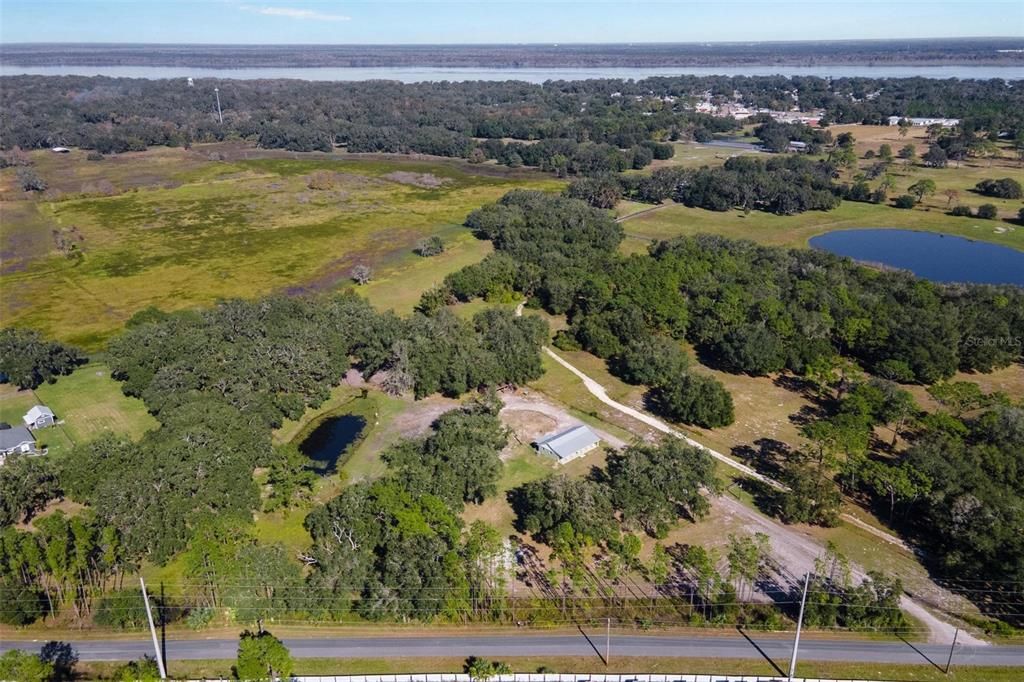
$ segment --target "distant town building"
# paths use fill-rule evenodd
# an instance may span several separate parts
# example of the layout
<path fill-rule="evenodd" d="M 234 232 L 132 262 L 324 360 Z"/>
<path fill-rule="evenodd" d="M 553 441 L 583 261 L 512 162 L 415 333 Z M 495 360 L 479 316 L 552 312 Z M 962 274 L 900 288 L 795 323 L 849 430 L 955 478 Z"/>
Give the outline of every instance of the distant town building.
<path fill-rule="evenodd" d="M 887 125 L 894 126 L 898 125 L 901 120 L 906 119 L 913 127 L 925 127 L 933 125 L 940 125 L 944 127 L 953 127 L 960 124 L 960 119 L 954 118 L 940 118 L 889 116 Z"/>
<path fill-rule="evenodd" d="M 36 449 L 35 438 L 27 428 L 23 427 L 14 427 L 12 428 L 0 429 L 0 465 L 4 464 L 8 456 L 15 454 L 36 454 Z"/>
<path fill-rule="evenodd" d="M 534 444 L 538 452 L 554 456 L 561 464 L 582 456 L 596 448 L 600 444 L 600 439 L 587 425 L 579 425 L 569 429 L 538 439 Z"/>
<path fill-rule="evenodd" d="M 35 405 L 23 416 L 23 421 L 26 427 L 30 429 L 34 429 L 45 428 L 51 426 L 55 423 L 55 416 L 51 409 L 45 406 L 39 405 Z"/>

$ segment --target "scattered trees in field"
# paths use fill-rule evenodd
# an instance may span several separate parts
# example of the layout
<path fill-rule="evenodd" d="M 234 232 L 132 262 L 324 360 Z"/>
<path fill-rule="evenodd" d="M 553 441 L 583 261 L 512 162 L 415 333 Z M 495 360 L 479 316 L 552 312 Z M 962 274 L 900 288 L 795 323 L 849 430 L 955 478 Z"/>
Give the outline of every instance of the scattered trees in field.
<path fill-rule="evenodd" d="M 925 178 L 913 183 L 907 190 L 916 197 L 918 202 L 923 201 L 924 197 L 934 194 L 936 190 L 936 184 L 933 180 Z"/>
<path fill-rule="evenodd" d="M 948 164 L 949 159 L 947 151 L 938 145 L 930 145 L 929 149 L 922 158 L 923 163 L 927 166 L 933 168 L 945 168 Z"/>
<path fill-rule="evenodd" d="M 907 194 L 899 195 L 894 199 L 893 204 L 895 208 L 904 209 L 911 209 L 915 207 L 917 203 L 917 199 L 913 195 Z"/>
<path fill-rule="evenodd" d="M 439 255 L 444 252 L 444 244 L 442 240 L 439 236 L 434 235 L 429 237 L 424 238 L 418 241 L 414 250 L 416 254 L 425 257 L 431 257 Z"/>
<path fill-rule="evenodd" d="M 917 155 L 916 146 L 912 144 L 908 144 L 901 148 L 899 152 L 899 156 L 904 162 L 904 166 L 911 167 L 917 162 Z"/>
<path fill-rule="evenodd" d="M 982 195 L 1006 199 L 1020 199 L 1024 194 L 1021 183 L 1011 178 L 1004 178 L 1000 179 L 985 179 L 976 184 L 975 190 Z"/>
<path fill-rule="evenodd" d="M 976 214 L 975 214 L 977 218 L 992 220 L 998 218 L 998 208 L 992 204 L 983 204 L 977 207 Z"/>
<path fill-rule="evenodd" d="M 48 184 L 42 178 L 32 166 L 19 166 L 16 171 L 18 181 L 23 191 L 30 192 L 43 192 L 48 188 Z"/>
<path fill-rule="evenodd" d="M 359 285 L 364 285 L 370 281 L 372 277 L 372 267 L 361 263 L 354 266 L 351 271 L 351 277 L 354 282 Z"/>

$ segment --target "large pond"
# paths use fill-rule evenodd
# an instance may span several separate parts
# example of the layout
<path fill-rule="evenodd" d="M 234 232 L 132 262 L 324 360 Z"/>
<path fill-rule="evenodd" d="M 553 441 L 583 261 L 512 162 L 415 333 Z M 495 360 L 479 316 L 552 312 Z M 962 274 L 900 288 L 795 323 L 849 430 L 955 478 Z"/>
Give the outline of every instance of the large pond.
<path fill-rule="evenodd" d="M 1008 247 L 938 233 L 891 229 L 855 229 L 830 232 L 810 239 L 810 246 L 868 263 L 908 270 L 921 277 L 938 282 L 962 282 L 1024 285 L 1024 253 Z"/>
<path fill-rule="evenodd" d="M 319 475 L 328 475 L 336 471 L 340 460 L 349 450 L 351 445 L 357 441 L 366 425 L 366 420 L 358 415 L 345 414 L 329 417 L 321 421 L 313 431 L 299 444 L 299 450 L 312 461 L 311 469 Z"/>
<path fill-rule="evenodd" d="M 0 77 L 18 74 L 104 76 L 156 79 L 193 77 L 198 78 L 251 79 L 287 78 L 315 81 L 361 81 L 375 79 L 397 80 L 405 83 L 448 81 L 494 81 L 517 80 L 540 84 L 548 80 L 623 79 L 639 79 L 657 76 L 677 76 L 681 75 L 768 76 L 774 75 L 795 76 L 892 78 L 920 77 L 931 78 L 1024 79 L 1024 66 L 1010 65 L 952 65 L 930 66 L 904 65 L 859 65 L 853 64 L 802 66 L 774 65 L 646 67 L 510 68 L 465 67 L 305 67 L 205 68 L 167 66 L 20 66 L 0 63 Z"/>

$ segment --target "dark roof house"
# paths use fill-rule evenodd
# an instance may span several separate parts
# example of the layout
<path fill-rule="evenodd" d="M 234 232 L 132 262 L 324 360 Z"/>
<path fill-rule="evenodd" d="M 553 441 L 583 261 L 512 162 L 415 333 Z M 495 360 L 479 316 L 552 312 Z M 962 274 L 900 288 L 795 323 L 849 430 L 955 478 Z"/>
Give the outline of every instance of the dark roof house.
<path fill-rule="evenodd" d="M 0 429 L 0 465 L 4 464 L 8 455 L 17 454 L 34 454 L 36 451 L 35 439 L 31 432 L 25 427 L 14 427 L 12 428 Z"/>

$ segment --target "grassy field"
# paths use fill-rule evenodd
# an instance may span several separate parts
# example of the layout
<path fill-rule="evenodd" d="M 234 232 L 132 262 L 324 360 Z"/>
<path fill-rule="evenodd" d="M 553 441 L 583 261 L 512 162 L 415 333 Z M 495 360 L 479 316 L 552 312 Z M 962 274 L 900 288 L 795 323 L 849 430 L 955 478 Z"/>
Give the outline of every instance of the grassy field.
<path fill-rule="evenodd" d="M 362 262 L 374 269 L 373 281 L 364 288 L 371 301 L 383 307 L 409 312 L 421 293 L 454 270 L 485 256 L 491 245 L 474 239 L 461 225 L 468 212 L 518 186 L 557 190 L 564 183 L 540 174 L 478 169 L 458 162 L 321 156 L 253 158 L 211 162 L 200 149 L 164 149 L 89 163 L 80 152 L 67 155 L 59 166 L 46 151 L 35 154 L 39 173 L 54 188 L 42 198 L 28 198 L 10 189 L 12 169 L 0 172 L 3 220 L 0 250 L 5 253 L 0 314 L 7 323 L 34 327 L 51 336 L 96 349 L 136 311 L 152 304 L 167 310 L 206 305 L 223 298 L 252 297 L 272 292 L 324 291 L 348 285 L 351 267 Z M 52 229 L 81 236 L 82 260 L 68 259 L 56 251 Z M 440 235 L 449 247 L 444 255 L 424 259 L 411 253 L 416 241 L 428 235 Z"/>
<path fill-rule="evenodd" d="M 766 676 L 777 675 L 778 671 L 764 659 L 740 659 L 646 658 L 615 656 L 613 652 L 609 665 L 605 666 L 596 655 L 588 657 L 506 657 L 502 659 L 516 672 L 535 672 L 540 668 L 561 673 L 645 673 L 754 675 Z M 999 667 L 954 666 L 947 676 L 934 666 L 923 663 L 918 665 L 803 661 L 798 663 L 796 671 L 798 677 L 831 679 L 867 679 L 916 682 L 1012 682 L 1020 679 L 1020 668 Z M 462 672 L 465 659 L 439 656 L 428 658 L 407 657 L 384 659 L 298 659 L 293 672 L 297 675 L 396 674 L 443 672 Z M 234 661 L 224 660 L 173 661 L 169 662 L 168 674 L 182 679 L 203 679 L 229 676 Z M 110 663 L 82 663 L 76 667 L 91 679 L 104 679 L 118 666 Z M 788 662 L 780 659 L 774 663 L 785 670 Z"/>
<path fill-rule="evenodd" d="M 675 205 L 633 218 L 623 223 L 627 237 L 623 250 L 634 251 L 652 241 L 702 233 L 716 234 L 735 239 L 748 239 L 767 245 L 793 247 L 806 247 L 810 238 L 834 230 L 862 228 L 898 228 L 945 233 L 1000 244 L 1024 251 L 1024 227 L 1014 226 L 1007 222 L 946 215 L 942 210 L 918 208 L 903 210 L 881 205 L 845 201 L 837 209 L 826 212 L 811 211 L 792 216 L 782 216 L 756 211 L 745 215 L 742 211 L 717 212 Z"/>
<path fill-rule="evenodd" d="M 110 371 L 105 365 L 94 363 L 80 368 L 70 375 L 61 377 L 53 384 L 43 384 L 35 390 L 18 390 L 11 384 L 0 384 L 0 420 L 15 426 L 22 425 L 22 416 L 35 404 L 45 405 L 51 408 L 62 423 L 36 432 L 38 445 L 47 447 L 49 454 L 59 454 L 79 443 L 87 442 L 105 434 L 115 434 L 137 439 L 144 433 L 157 425 L 156 420 L 148 413 L 140 400 L 123 396 L 119 383 L 110 378 Z"/>

